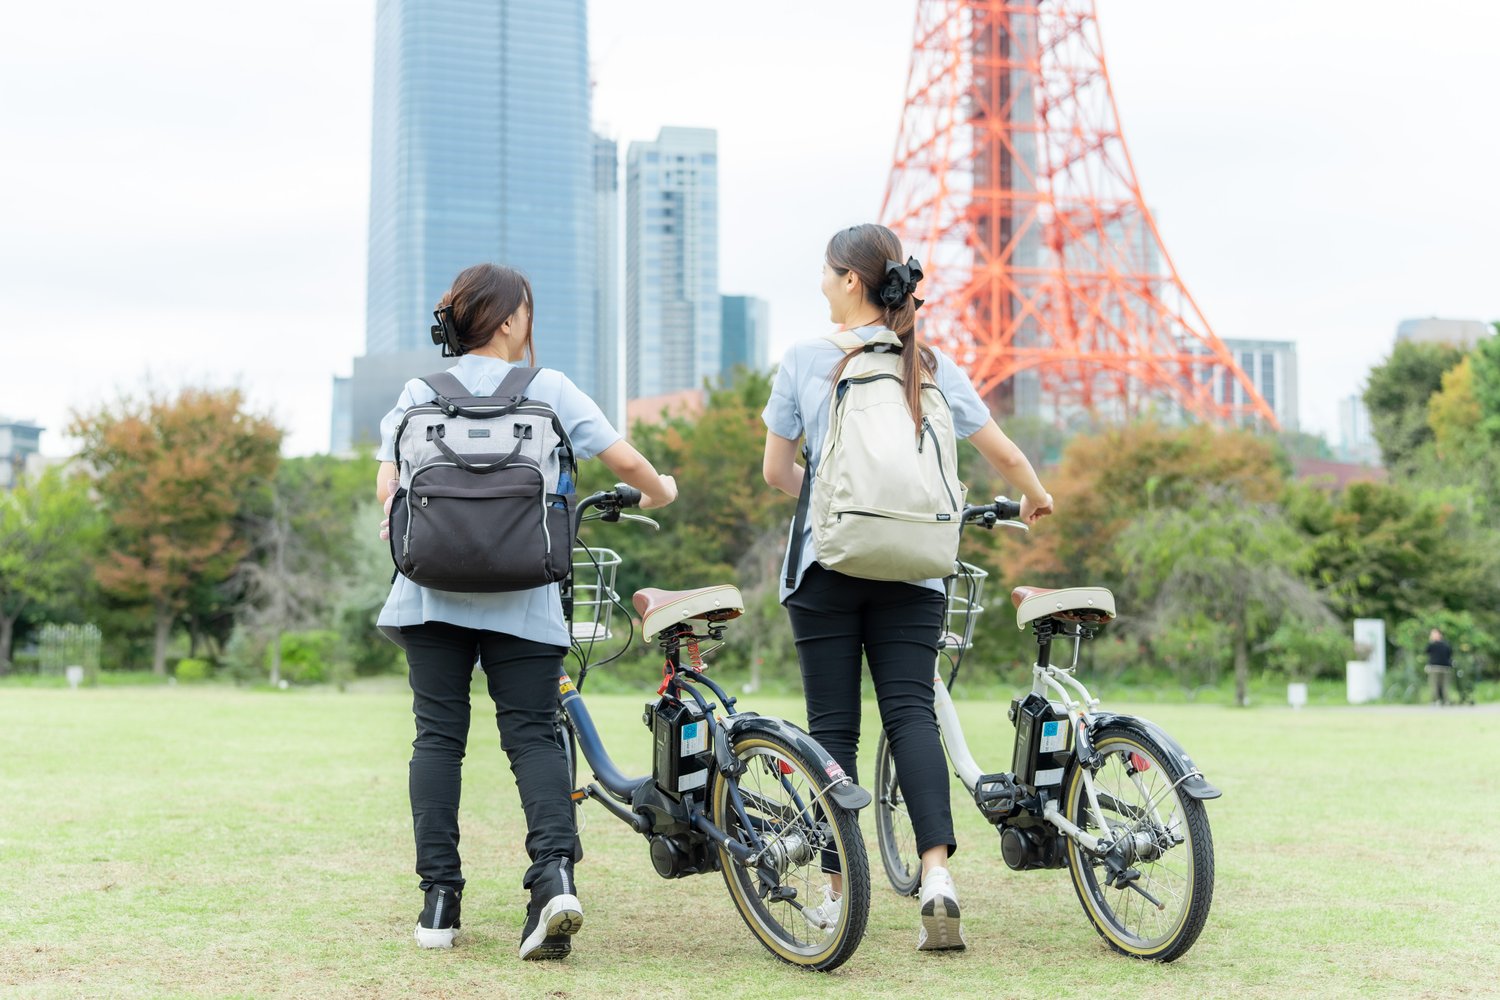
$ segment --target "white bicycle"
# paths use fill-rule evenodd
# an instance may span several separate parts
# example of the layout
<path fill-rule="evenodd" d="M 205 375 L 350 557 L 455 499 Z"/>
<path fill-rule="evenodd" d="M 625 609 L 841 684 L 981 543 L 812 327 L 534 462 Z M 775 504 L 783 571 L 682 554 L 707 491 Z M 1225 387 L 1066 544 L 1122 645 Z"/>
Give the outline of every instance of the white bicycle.
<path fill-rule="evenodd" d="M 1130 956 L 1166 962 L 1179 957 L 1193 945 L 1206 921 L 1213 893 L 1214 857 L 1205 801 L 1221 796 L 1180 745 L 1161 728 L 1143 718 L 1104 711 L 1074 674 L 1082 642 L 1115 617 L 1114 596 L 1105 588 L 1081 587 L 1053 590 L 1018 586 L 1012 593 L 1019 628 L 1030 626 L 1039 647 L 1030 692 L 1013 700 L 1008 715 L 1016 731 L 1010 771 L 984 773 L 968 749 L 950 692 L 982 607 L 985 570 L 959 561 L 950 580 L 941 653 L 952 656 L 952 670 L 944 683 L 941 654 L 934 669 L 935 709 L 945 748 L 955 772 L 985 818 L 998 828 L 1004 862 L 1014 870 L 1069 868 L 1078 899 L 1092 924 L 1112 949 Z M 914 833 L 893 756 L 883 731 L 877 749 L 875 797 L 878 843 L 888 878 L 898 893 L 917 895 L 921 871 Z M 1016 521 L 1020 505 L 1001 496 L 992 504 L 965 508 L 964 525 L 1027 527 Z M 1051 663 L 1052 642 L 1061 636 L 1074 639 L 1070 666 Z"/>

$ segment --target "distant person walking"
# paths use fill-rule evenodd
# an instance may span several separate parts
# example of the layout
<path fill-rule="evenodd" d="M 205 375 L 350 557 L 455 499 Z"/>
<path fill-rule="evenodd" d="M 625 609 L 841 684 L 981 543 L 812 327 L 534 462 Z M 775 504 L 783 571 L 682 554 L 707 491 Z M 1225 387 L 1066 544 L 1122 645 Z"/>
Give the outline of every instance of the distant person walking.
<path fill-rule="evenodd" d="M 1450 704 L 1448 693 L 1452 686 L 1453 680 L 1452 647 L 1445 639 L 1440 629 L 1433 628 L 1430 633 L 1430 640 L 1426 647 L 1427 664 L 1426 669 L 1432 680 L 1433 703 L 1439 705 Z"/>

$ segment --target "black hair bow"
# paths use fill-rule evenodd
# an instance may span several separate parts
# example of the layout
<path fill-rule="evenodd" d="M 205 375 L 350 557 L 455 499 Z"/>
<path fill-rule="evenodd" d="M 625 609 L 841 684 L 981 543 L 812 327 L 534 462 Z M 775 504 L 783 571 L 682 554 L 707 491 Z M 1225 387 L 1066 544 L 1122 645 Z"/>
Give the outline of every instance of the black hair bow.
<path fill-rule="evenodd" d="M 914 294 L 918 284 L 924 277 L 921 265 L 914 257 L 909 257 L 905 265 L 889 259 L 886 262 L 886 276 L 880 291 L 881 302 L 888 308 L 895 308 L 909 295 L 913 297 L 914 309 L 919 308 L 924 304 L 924 300 L 916 298 Z"/>

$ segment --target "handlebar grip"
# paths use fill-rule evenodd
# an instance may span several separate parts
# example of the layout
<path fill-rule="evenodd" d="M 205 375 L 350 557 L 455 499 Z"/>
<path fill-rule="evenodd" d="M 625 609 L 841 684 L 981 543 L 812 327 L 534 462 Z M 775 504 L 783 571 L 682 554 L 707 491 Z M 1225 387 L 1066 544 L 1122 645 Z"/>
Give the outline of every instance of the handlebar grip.
<path fill-rule="evenodd" d="M 622 483 L 617 483 L 614 488 L 614 492 L 619 496 L 621 508 L 638 506 L 643 498 L 640 490 Z"/>
<path fill-rule="evenodd" d="M 1021 506 L 1019 502 L 1010 500 L 1005 497 L 996 497 L 995 504 L 995 509 L 998 517 L 1003 520 L 1017 520 L 1020 516 Z"/>

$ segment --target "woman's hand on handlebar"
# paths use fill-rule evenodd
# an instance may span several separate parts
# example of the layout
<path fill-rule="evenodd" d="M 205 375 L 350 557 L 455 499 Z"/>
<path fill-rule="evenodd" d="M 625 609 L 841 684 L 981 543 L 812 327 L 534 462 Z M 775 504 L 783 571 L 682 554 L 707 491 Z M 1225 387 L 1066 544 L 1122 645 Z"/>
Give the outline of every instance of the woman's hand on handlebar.
<path fill-rule="evenodd" d="M 642 497 L 639 506 L 643 509 L 653 509 L 667 506 L 677 498 L 678 492 L 674 477 L 670 475 L 660 475 L 659 479 L 665 491 L 659 496 L 654 493 L 642 492 Z"/>
<path fill-rule="evenodd" d="M 1021 502 L 1020 519 L 1023 523 L 1034 524 L 1043 517 L 1053 514 L 1053 499 L 1051 495 L 1044 493 L 1044 502 L 1035 501 L 1028 495 L 1023 495 Z"/>

